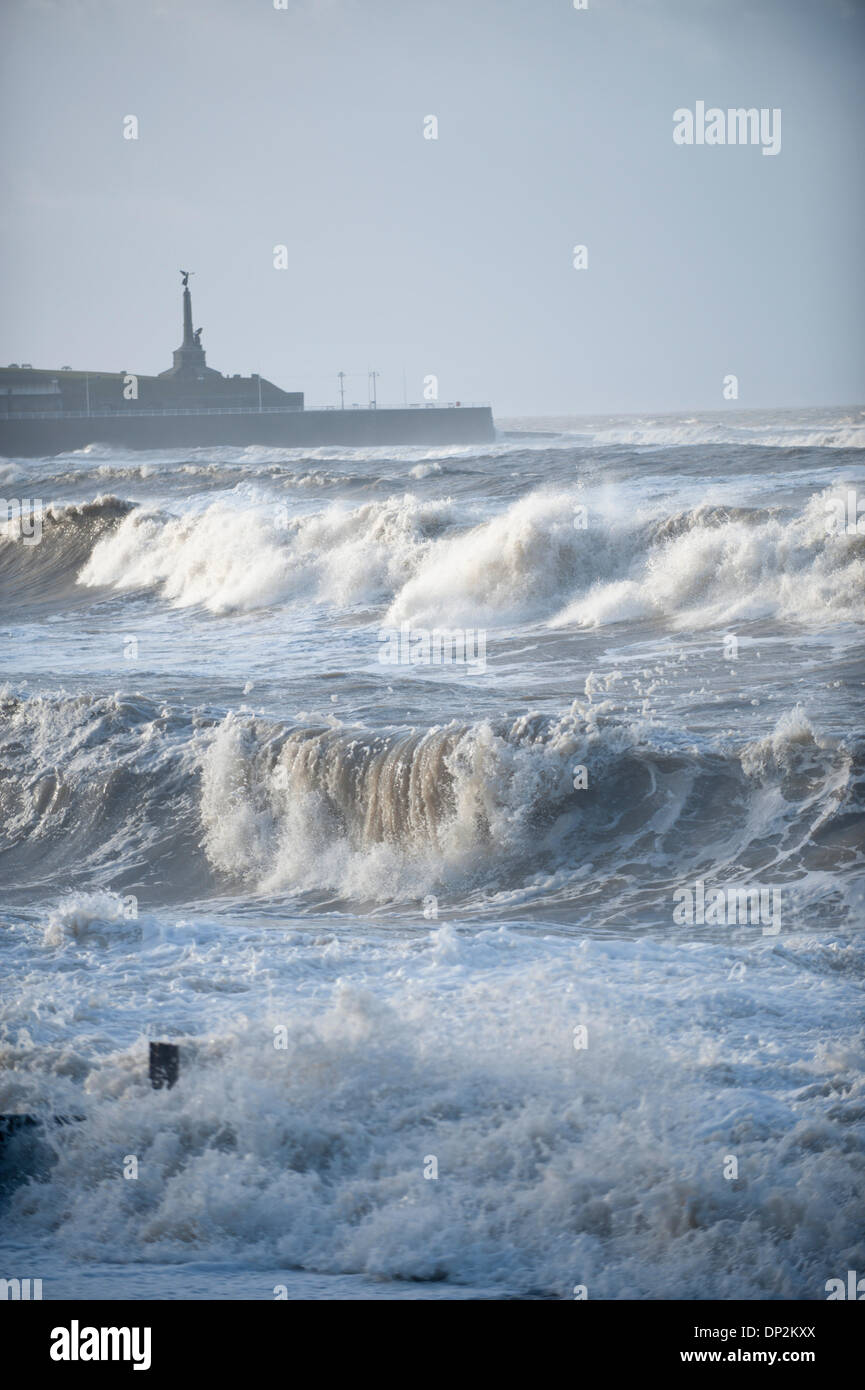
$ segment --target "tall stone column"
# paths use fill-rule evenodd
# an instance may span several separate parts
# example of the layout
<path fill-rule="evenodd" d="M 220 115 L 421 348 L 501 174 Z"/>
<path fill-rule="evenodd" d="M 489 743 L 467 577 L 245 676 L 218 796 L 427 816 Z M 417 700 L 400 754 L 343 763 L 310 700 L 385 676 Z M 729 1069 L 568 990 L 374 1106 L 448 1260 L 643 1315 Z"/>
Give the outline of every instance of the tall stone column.
<path fill-rule="evenodd" d="M 191 306 L 191 292 L 187 285 L 183 290 L 183 347 L 195 347 L 192 323 L 193 325 Z"/>

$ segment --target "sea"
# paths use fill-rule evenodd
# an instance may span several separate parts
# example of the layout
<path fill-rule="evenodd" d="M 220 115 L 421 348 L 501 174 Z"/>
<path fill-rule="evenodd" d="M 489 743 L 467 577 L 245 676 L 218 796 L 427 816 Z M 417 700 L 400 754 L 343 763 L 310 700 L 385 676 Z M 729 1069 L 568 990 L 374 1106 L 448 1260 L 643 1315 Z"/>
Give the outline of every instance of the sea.
<path fill-rule="evenodd" d="M 865 817 L 865 408 L 502 420 L 496 443 L 446 448 L 121 450 L 98 445 L 53 458 L 0 460 L 0 1114 L 36 1117 L 0 1140 L 0 1276 L 42 1280 L 43 1299 L 824 1300 L 827 1280 L 865 1269 Z M 178 1082 L 155 1090 L 147 1071 L 151 1040 L 179 1046 Z"/>

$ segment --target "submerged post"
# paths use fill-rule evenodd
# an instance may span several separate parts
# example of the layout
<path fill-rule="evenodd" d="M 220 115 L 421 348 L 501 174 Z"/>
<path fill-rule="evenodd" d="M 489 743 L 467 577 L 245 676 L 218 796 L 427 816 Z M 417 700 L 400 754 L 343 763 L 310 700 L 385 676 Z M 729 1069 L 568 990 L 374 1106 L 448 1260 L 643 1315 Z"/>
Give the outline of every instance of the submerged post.
<path fill-rule="evenodd" d="M 149 1045 L 149 1075 L 153 1089 L 172 1088 L 178 1079 L 179 1073 L 179 1048 L 176 1044 L 151 1041 Z"/>

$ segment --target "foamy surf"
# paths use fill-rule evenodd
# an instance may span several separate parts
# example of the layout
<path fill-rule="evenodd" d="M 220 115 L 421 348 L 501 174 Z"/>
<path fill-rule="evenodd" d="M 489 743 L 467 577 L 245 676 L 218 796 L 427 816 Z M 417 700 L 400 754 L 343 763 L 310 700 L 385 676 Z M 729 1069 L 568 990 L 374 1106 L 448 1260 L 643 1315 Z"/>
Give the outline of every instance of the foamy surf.
<path fill-rule="evenodd" d="M 592 1298 L 823 1298 L 830 1273 L 864 1266 L 856 1195 L 863 1179 L 860 928 L 865 902 L 861 531 L 857 511 L 865 468 L 845 431 L 862 427 L 861 413 L 548 421 L 482 449 L 373 454 L 226 450 L 8 461 L 20 474 L 10 495 L 44 501 L 38 544 L 5 525 L 0 543 L 0 855 L 2 968 L 0 1110 L 83 1116 L 81 1123 L 19 1132 L 4 1142 L 3 1239 L 58 1291 L 267 1298 L 281 1285 L 302 1296 L 570 1299 L 583 1283 Z M 180 1083 L 155 1093 L 146 1078 L 150 1038 L 180 1043 Z M 423 637 L 439 629 L 471 633 L 482 664 Z M 117 1179 L 118 1151 L 141 1160 L 137 1185 Z"/>
<path fill-rule="evenodd" d="M 100 499 L 89 509 L 103 518 L 100 528 L 89 527 L 90 550 L 75 577 L 82 586 L 151 591 L 177 607 L 201 606 L 215 613 L 315 602 L 344 607 L 380 605 L 385 623 L 434 627 L 443 624 L 482 627 L 545 619 L 556 625 L 592 625 L 660 618 L 679 626 L 701 627 L 770 617 L 788 621 L 860 621 L 865 614 L 865 535 L 826 525 L 832 488 L 813 496 L 798 514 L 704 505 L 683 512 L 659 513 L 657 505 L 620 516 L 600 495 L 592 508 L 577 489 L 567 492 L 535 491 L 482 521 L 449 498 L 420 499 L 410 493 L 351 508 L 337 503 L 290 517 L 285 503 L 255 494 L 220 500 L 181 517 Z"/>
<path fill-rule="evenodd" d="M 239 922 L 218 940 L 190 936 L 133 952 L 119 942 L 112 953 L 64 958 L 56 1002 L 71 1009 L 85 982 L 92 1018 L 89 1042 L 71 1050 L 55 1020 L 36 1017 L 29 1037 L 4 1050 L 17 1078 L 4 1084 L 3 1105 L 76 1105 L 87 1120 L 60 1131 L 37 1182 L 15 1166 L 5 1229 L 34 1250 L 95 1270 L 120 1249 L 125 1267 L 161 1273 L 161 1287 L 230 1291 L 239 1267 L 246 1296 L 270 1298 L 278 1269 L 313 1287 L 313 1275 L 380 1281 L 376 1297 L 389 1297 L 392 1281 L 411 1281 L 416 1298 L 433 1288 L 486 1288 L 493 1295 L 569 1299 L 575 1283 L 587 1284 L 596 1298 L 701 1298 L 709 1269 L 714 1297 L 814 1299 L 825 1281 L 826 1242 L 849 1264 L 857 1258 L 860 1155 L 852 1138 L 861 1101 L 862 1046 L 831 1044 L 864 970 L 861 945 L 805 935 L 789 943 L 691 944 L 672 957 L 660 943 L 544 937 L 518 924 L 476 934 L 434 923 L 409 943 L 367 935 L 362 954 L 332 929 L 278 938 Z M 146 1081 L 144 1021 L 180 1036 L 188 1085 L 154 1096 Z M 118 1134 L 141 1164 L 134 1205 L 114 1174 Z M 780 1057 L 756 1030 L 768 1003 L 785 1047 Z M 122 1030 L 109 993 L 135 967 Z M 256 962 L 263 997 L 250 1018 L 248 978 Z M 743 1175 L 732 1183 L 720 1176 L 732 1145 Z M 577 1052 L 573 1035 L 587 1024 L 591 1044 Z M 20 986 L 26 1004 L 35 986 L 25 976 Z M 437 1181 L 422 1178 L 434 1155 Z"/>
<path fill-rule="evenodd" d="M 487 913 L 512 898 L 571 922 L 619 922 L 636 909 L 640 921 L 670 920 L 671 876 L 701 878 L 719 861 L 732 879 L 745 880 L 755 851 L 774 881 L 791 885 L 787 909 L 794 913 L 794 885 L 806 867 L 826 874 L 846 863 L 855 843 L 849 817 L 861 808 L 860 747 L 818 734 L 801 706 L 784 712 L 768 735 L 720 754 L 711 741 L 685 742 L 651 722 L 622 720 L 608 701 L 578 700 L 565 713 L 382 732 L 340 723 L 291 725 L 247 712 L 189 715 L 141 699 L 51 700 L 9 697 L 0 702 L 0 756 L 12 776 L 0 784 L 0 860 L 9 887 L 80 883 L 93 876 L 121 898 L 134 882 L 147 902 L 248 893 L 266 903 L 285 893 L 307 910 L 332 898 L 394 909 L 434 894 Z M 801 848 L 814 835 L 827 846 L 822 852 Z"/>

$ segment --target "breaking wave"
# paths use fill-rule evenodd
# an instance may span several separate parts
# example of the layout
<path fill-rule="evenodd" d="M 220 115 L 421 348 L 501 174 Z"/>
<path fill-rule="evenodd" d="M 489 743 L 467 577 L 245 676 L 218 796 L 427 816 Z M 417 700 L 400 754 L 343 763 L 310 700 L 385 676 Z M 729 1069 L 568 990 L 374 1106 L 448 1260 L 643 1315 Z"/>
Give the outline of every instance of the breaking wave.
<path fill-rule="evenodd" d="M 0 703 L 0 864 L 9 889 L 99 884 L 104 892 L 140 891 L 155 900 L 236 891 L 338 896 L 346 901 L 396 903 L 442 892 L 465 901 L 491 901 L 503 893 L 616 913 L 627 899 L 624 923 L 661 902 L 668 917 L 670 883 L 679 875 L 740 871 L 757 860 L 773 881 L 795 877 L 806 861 L 810 871 L 854 867 L 861 802 L 861 752 L 818 738 L 800 709 L 782 718 L 771 737 L 733 753 L 671 739 L 654 726 L 623 722 L 603 705 L 579 701 L 557 718 L 537 714 L 384 734 L 339 725 L 293 726 L 252 715 L 175 712 L 143 698 L 6 696 Z M 609 883 L 604 903 L 597 894 L 597 878 Z M 575 786 L 580 767 L 587 771 L 587 786 Z"/>
<path fill-rule="evenodd" d="M 788 520 L 755 512 L 697 509 L 671 525 L 668 521 L 655 530 L 654 543 L 629 566 L 627 573 L 614 579 L 600 579 L 574 599 L 553 619 L 554 625 L 597 625 L 656 617 L 670 620 L 677 626 L 701 627 L 767 618 L 796 621 L 837 622 L 861 621 L 865 615 L 865 536 L 828 531 L 826 517 L 827 492 L 811 499 L 801 514 Z"/>
<path fill-rule="evenodd" d="M 73 587 L 76 575 L 87 562 L 94 547 L 105 534 L 113 530 L 134 508 L 135 504 L 107 494 L 81 504 L 51 504 L 36 514 L 41 514 L 41 537 L 36 544 L 24 544 L 17 519 L 0 521 L 0 592 L 19 597 L 26 606 L 63 597 Z"/>
<path fill-rule="evenodd" d="M 196 777 L 202 751 L 201 731 L 217 721 L 172 710 L 138 696 L 20 696 L 0 691 L 0 866 L 6 891 L 20 893 L 60 882 L 69 887 L 92 882 L 116 889 L 129 882 L 148 887 L 173 877 L 177 894 L 205 888 L 209 875 L 199 847 L 200 825 L 196 804 Z"/>
<path fill-rule="evenodd" d="M 20 588 L 24 602 L 77 586 L 152 592 L 175 607 L 200 606 L 216 614 L 314 602 L 364 610 L 378 606 L 388 622 L 434 627 L 446 624 L 479 627 L 536 621 L 563 627 L 658 619 L 677 627 L 703 627 L 762 618 L 819 623 L 859 621 L 865 613 L 865 535 L 827 525 L 828 490 L 813 496 L 799 514 L 706 504 L 668 515 L 651 510 L 624 517 L 611 506 L 585 511 L 580 492 L 535 491 L 493 516 L 481 518 L 451 499 L 421 499 L 410 493 L 352 507 L 341 502 L 292 516 L 287 505 L 250 491 L 177 515 L 106 496 L 80 506 L 48 507 L 42 544 L 28 547 L 0 537 L 0 580 Z"/>
<path fill-rule="evenodd" d="M 486 897 L 525 886 L 569 900 L 586 890 L 586 870 L 616 877 L 617 885 L 664 896 L 674 864 L 695 875 L 737 870 L 760 844 L 761 873 L 785 877 L 798 872 L 803 830 L 807 825 L 812 841 L 811 867 L 856 863 L 855 828 L 843 814 L 861 814 L 862 758 L 819 741 L 800 708 L 782 717 L 767 747 L 746 745 L 737 755 L 666 744 L 657 731 L 621 722 L 598 708 L 578 702 L 559 719 L 528 715 L 511 722 L 460 724 L 375 739 L 344 729 L 305 728 L 284 732 L 230 715 L 221 725 L 204 759 L 202 806 L 206 853 L 215 867 L 268 893 L 285 887 L 332 891 L 354 900 L 404 900 L 442 889 Z M 577 768 L 585 768 L 588 786 L 575 787 Z"/>
<path fill-rule="evenodd" d="M 310 599 L 346 604 L 380 601 L 403 583 L 431 539 L 453 520 L 450 502 L 422 502 L 410 495 L 353 508 L 337 504 L 313 515 L 291 516 L 283 505 L 268 500 L 245 508 L 219 501 L 197 514 L 177 517 L 138 508 L 113 533 L 96 546 L 78 577 L 83 585 L 108 585 L 122 589 L 151 588 L 179 607 L 199 604 L 216 613 Z"/>
<path fill-rule="evenodd" d="M 785 426 L 779 422 L 759 424 L 735 421 L 672 418 L 626 420 L 621 423 L 592 427 L 572 417 L 544 424 L 558 423 L 564 435 L 594 447 L 612 446 L 650 449 L 717 446 L 751 446 L 784 449 L 865 449 L 865 428 L 860 411 L 857 419 L 848 417 L 809 424 L 802 422 Z M 529 427 L 531 422 L 527 420 L 522 423 Z"/>

